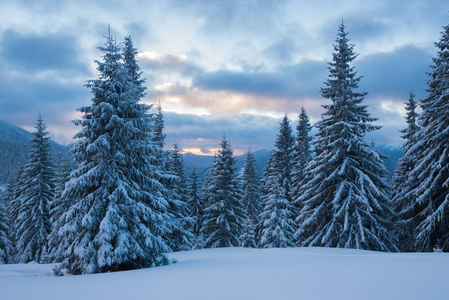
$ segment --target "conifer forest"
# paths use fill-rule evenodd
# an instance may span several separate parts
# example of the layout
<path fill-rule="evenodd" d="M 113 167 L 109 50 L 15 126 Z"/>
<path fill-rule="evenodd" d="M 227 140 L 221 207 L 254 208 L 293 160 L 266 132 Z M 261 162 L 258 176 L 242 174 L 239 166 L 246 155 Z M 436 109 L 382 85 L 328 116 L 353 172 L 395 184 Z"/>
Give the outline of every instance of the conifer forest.
<path fill-rule="evenodd" d="M 326 100 L 320 120 L 312 125 L 305 106 L 298 108 L 298 119 L 290 120 L 287 114 L 279 121 L 277 135 L 271 137 L 273 146 L 262 174 L 251 149 L 246 154 L 243 168 L 237 169 L 233 146 L 225 130 L 217 135 L 217 151 L 203 181 L 195 168 L 187 173 L 181 144 L 167 145 L 163 106 L 155 98 L 152 106 L 143 103 L 148 83 L 143 76 L 131 35 L 119 40 L 109 32 L 98 49 L 100 58 L 96 62 L 98 77 L 87 81 L 85 86 L 91 93 L 90 105 L 78 108 L 83 118 L 71 121 L 77 130 L 70 153 L 56 159 L 50 150 L 50 140 L 45 121 L 45 112 L 37 112 L 30 152 L 20 165 L 16 174 L 10 176 L 0 202 L 0 264 L 53 263 L 55 276 L 114 272 L 168 265 L 172 263 L 167 253 L 214 248 L 297 248 L 304 247 L 343 248 L 387 252 L 449 252 L 449 26 L 444 26 L 439 39 L 435 44 L 436 54 L 429 69 L 425 98 L 418 99 L 412 91 L 404 97 L 406 127 L 401 130 L 403 157 L 399 160 L 391 181 L 384 163 L 385 157 L 365 135 L 381 128 L 365 103 L 368 93 L 358 87 L 364 79 L 357 71 L 357 49 L 351 40 L 350 31 L 342 21 L 336 31 L 331 60 L 328 64 L 327 77 L 320 90 L 322 98 Z"/>

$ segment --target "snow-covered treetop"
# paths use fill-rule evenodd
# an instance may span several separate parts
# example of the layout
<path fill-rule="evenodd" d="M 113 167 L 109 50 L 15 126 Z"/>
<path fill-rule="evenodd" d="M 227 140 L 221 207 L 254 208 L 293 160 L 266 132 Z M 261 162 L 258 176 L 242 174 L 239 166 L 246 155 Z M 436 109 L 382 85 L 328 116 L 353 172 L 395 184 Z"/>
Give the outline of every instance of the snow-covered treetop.
<path fill-rule="evenodd" d="M 324 83 L 326 87 L 321 89 L 322 97 L 332 100 L 332 104 L 323 106 L 327 111 L 322 115 L 323 119 L 317 126 L 324 131 L 329 131 L 339 132 L 343 130 L 343 126 L 350 130 L 350 134 L 362 137 L 367 132 L 379 129 L 380 127 L 368 123 L 378 120 L 370 116 L 366 109 L 368 107 L 361 104 L 368 92 L 357 92 L 359 82 L 362 77 L 357 77 L 357 73 L 351 65 L 352 61 L 357 57 L 353 49 L 353 45 L 349 43 L 349 39 L 343 23 L 339 26 L 336 42 L 334 46 L 333 61 L 329 63 L 329 79 Z"/>

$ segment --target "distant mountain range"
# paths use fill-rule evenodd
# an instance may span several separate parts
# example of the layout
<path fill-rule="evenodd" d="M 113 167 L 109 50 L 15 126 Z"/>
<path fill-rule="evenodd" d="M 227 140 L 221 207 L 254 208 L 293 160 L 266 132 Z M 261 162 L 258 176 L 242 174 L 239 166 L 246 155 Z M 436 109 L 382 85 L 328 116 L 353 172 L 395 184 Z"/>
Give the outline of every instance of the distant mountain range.
<path fill-rule="evenodd" d="M 27 160 L 30 149 L 30 142 L 33 137 L 33 134 L 21 128 L 0 119 L 0 186 L 6 183 L 9 177 L 12 177 L 16 175 L 17 170 L 21 163 Z M 60 159 L 69 149 L 55 142 L 51 141 L 51 149 L 56 158 L 56 159 Z"/>
<path fill-rule="evenodd" d="M 6 183 L 9 177 L 15 175 L 20 164 L 27 159 L 30 148 L 30 140 L 34 137 L 31 133 L 21 128 L 4 121 L 0 120 L 0 186 Z M 202 182 L 206 172 L 213 165 L 214 156 L 204 156 L 187 153 L 184 156 L 187 175 L 193 168 L 197 171 Z M 385 162 L 386 167 L 390 174 L 390 181 L 398 160 L 403 154 L 400 143 L 394 143 L 387 145 L 382 145 L 377 147 L 378 150 L 389 157 Z M 263 171 L 271 151 L 266 149 L 261 149 L 253 152 L 258 164 L 259 173 L 263 175 Z M 70 145 L 65 147 L 53 141 L 51 141 L 51 147 L 57 161 L 70 149 Z M 246 154 L 236 157 L 236 166 L 241 173 L 245 162 Z"/>
<path fill-rule="evenodd" d="M 193 169 L 197 171 L 202 182 L 208 169 L 212 166 L 214 158 L 213 156 L 207 156 L 195 155 L 187 152 L 184 157 L 187 174 Z M 377 150 L 389 157 L 384 160 L 386 168 L 389 173 L 388 180 L 391 181 L 395 169 L 398 161 L 403 155 L 403 152 L 401 147 L 401 143 L 393 143 L 391 144 L 383 145 L 376 147 Z M 258 164 L 258 168 L 260 175 L 262 175 L 266 164 L 270 154 L 270 151 L 266 149 L 261 149 L 253 152 L 254 155 Z M 239 171 L 243 170 L 246 154 L 236 157 L 236 166 Z"/>
<path fill-rule="evenodd" d="M 186 153 L 184 156 L 185 165 L 187 174 L 192 170 L 195 169 L 199 175 L 201 181 L 203 181 L 205 174 L 210 167 L 212 167 L 214 156 L 205 156 Z M 258 165 L 259 174 L 263 174 L 263 170 L 270 154 L 270 151 L 266 149 L 261 149 L 253 152 L 253 153 Z M 242 171 L 245 163 L 246 154 L 236 157 L 236 166 L 238 171 Z"/>

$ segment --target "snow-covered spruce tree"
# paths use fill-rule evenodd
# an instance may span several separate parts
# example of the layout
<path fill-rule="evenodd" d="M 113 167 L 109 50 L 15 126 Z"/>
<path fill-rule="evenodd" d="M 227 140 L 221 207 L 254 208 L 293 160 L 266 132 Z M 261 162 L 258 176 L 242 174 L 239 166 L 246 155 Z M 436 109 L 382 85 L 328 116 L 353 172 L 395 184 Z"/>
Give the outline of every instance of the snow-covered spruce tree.
<path fill-rule="evenodd" d="M 170 185 L 168 187 L 170 191 L 169 209 L 169 213 L 171 213 L 173 225 L 172 230 L 168 237 L 169 241 L 169 244 L 173 251 L 190 250 L 192 247 L 193 234 L 191 232 L 193 221 L 190 217 L 190 213 L 187 204 L 187 178 L 186 178 L 184 161 L 183 157 L 177 144 L 174 144 L 173 149 L 169 152 L 168 171 L 171 174 L 175 176 L 175 178 L 167 183 Z"/>
<path fill-rule="evenodd" d="M 225 136 L 222 138 L 221 147 L 215 160 L 211 174 L 210 182 L 208 183 L 207 200 L 205 207 L 202 228 L 202 232 L 204 236 L 204 248 L 231 247 L 236 247 L 240 245 L 239 237 L 242 235 L 242 225 L 245 218 L 245 212 L 244 207 L 241 201 L 242 193 L 235 170 L 235 160 L 233 156 L 233 152 Z"/>
<path fill-rule="evenodd" d="M 20 205 L 18 211 L 17 222 L 15 227 L 17 240 L 15 250 L 17 257 L 17 262 L 23 263 L 27 263 L 31 261 L 40 262 L 46 259 L 48 243 L 47 239 L 51 229 L 49 206 L 54 197 L 55 183 L 55 171 L 52 162 L 48 133 L 42 119 L 40 114 L 35 125 L 36 130 L 33 134 L 34 136 L 31 142 L 31 149 L 28 161 L 24 168 L 22 185 L 20 188 L 22 192 L 19 201 Z"/>
<path fill-rule="evenodd" d="M 179 225 L 171 211 L 173 195 L 169 189 L 169 185 L 173 183 L 176 177 L 170 174 L 167 168 L 167 153 L 163 150 L 165 135 L 163 131 L 164 126 L 162 108 L 159 102 L 157 115 L 149 114 L 145 110 L 145 119 L 138 123 L 141 131 L 145 132 L 146 137 L 144 155 L 139 164 L 142 168 L 142 173 L 146 173 L 151 180 L 148 184 L 153 186 L 149 191 L 167 206 L 162 215 L 164 222 L 165 227 L 156 228 L 153 219 L 146 223 L 149 228 L 155 232 L 160 233 L 162 228 L 165 233 L 162 236 L 162 244 L 159 240 L 159 235 L 157 237 L 162 249 L 166 248 L 165 252 L 173 250 L 172 240 L 166 237 L 179 229 Z M 145 79 L 141 78 L 142 72 L 136 61 L 136 56 L 139 52 L 133 47 L 132 38 L 130 36 L 125 37 L 123 53 L 124 67 L 127 73 L 130 77 L 135 87 L 134 93 L 136 97 L 140 99 L 144 97 L 146 88 L 144 85 Z M 165 258 L 158 253 L 151 258 L 156 261 L 156 264 L 166 263 Z M 150 199 L 150 207 L 157 207 L 153 205 Z M 151 106 L 146 106 L 147 111 Z"/>
<path fill-rule="evenodd" d="M 414 233 L 413 245 L 415 251 L 430 251 L 438 245 L 444 251 L 449 251 L 449 129 L 449 48 L 449 25 L 443 27 L 440 40 L 435 45 L 438 51 L 431 68 L 426 97 L 421 102 L 422 112 L 419 118 L 421 129 L 414 135 L 415 143 L 406 153 L 416 153 L 413 163 L 414 167 L 407 177 L 406 186 L 411 187 L 410 195 L 415 196 L 415 202 L 412 208 L 414 213 L 413 221 L 417 224 Z"/>
<path fill-rule="evenodd" d="M 50 257 L 53 262 L 60 262 L 63 258 L 63 252 L 68 248 L 69 244 L 64 244 L 61 238 L 58 234 L 62 219 L 61 218 L 62 214 L 68 210 L 72 204 L 62 197 L 62 194 L 65 189 L 65 184 L 70 180 L 70 176 L 72 169 L 71 159 L 67 153 L 62 158 L 60 162 L 59 169 L 56 175 L 55 186 L 55 195 L 54 199 L 50 204 L 50 219 L 52 224 L 52 228 L 48 240 L 49 241 L 48 252 Z"/>
<path fill-rule="evenodd" d="M 304 193 L 296 200 L 304 204 L 298 219 L 298 229 L 295 235 L 298 245 L 365 249 L 383 251 L 397 251 L 394 238 L 389 227 L 392 214 L 389 201 L 389 189 L 385 179 L 387 172 L 382 161 L 383 156 L 363 140 L 365 133 L 381 128 L 370 123 L 376 120 L 370 117 L 366 106 L 361 105 L 366 93 L 356 92 L 360 78 L 350 65 L 357 55 L 353 52 L 353 45 L 349 44 L 345 27 L 341 24 L 338 30 L 337 43 L 334 47 L 333 60 L 329 68 L 329 79 L 325 82 L 326 86 L 321 92 L 323 97 L 331 100 L 332 104 L 323 106 L 326 110 L 317 126 L 318 130 L 314 143 L 318 153 L 307 166 L 305 172 L 311 178 L 304 187 Z"/>
<path fill-rule="evenodd" d="M 192 220 L 192 233 L 195 242 L 197 240 L 201 230 L 201 224 L 202 222 L 204 205 L 202 199 L 199 188 L 200 188 L 199 177 L 198 179 L 198 174 L 194 168 L 190 173 L 188 178 L 187 185 L 187 205 L 190 211 L 190 217 Z"/>
<path fill-rule="evenodd" d="M 259 216 L 261 212 L 260 200 L 261 194 L 261 186 L 260 177 L 258 173 L 257 162 L 252 152 L 248 151 L 246 155 L 244 169 L 243 167 L 242 181 L 243 197 L 242 201 L 245 207 L 248 216 L 254 224 L 257 224 L 259 220 Z"/>
<path fill-rule="evenodd" d="M 285 192 L 285 198 L 290 202 L 292 202 L 291 196 L 290 192 L 291 192 L 292 177 L 293 154 L 295 142 L 293 137 L 289 119 L 286 114 L 280 124 L 279 132 L 276 139 L 275 143 L 275 147 L 273 161 L 275 172 L 279 175 L 278 179 L 283 188 L 282 191 Z"/>
<path fill-rule="evenodd" d="M 151 140 L 154 146 L 155 151 L 156 165 L 159 171 L 159 181 L 164 187 L 163 194 L 168 203 L 167 217 L 169 221 L 167 224 L 168 234 L 163 236 L 171 251 L 176 251 L 189 249 L 191 246 L 191 240 L 192 236 L 185 230 L 190 221 L 191 220 L 184 220 L 185 212 L 185 203 L 179 200 L 180 195 L 176 191 L 177 182 L 180 180 L 170 169 L 170 151 L 164 151 L 163 148 L 165 144 L 164 121 L 164 116 L 160 102 L 157 106 L 157 113 L 153 115 L 153 119 L 151 125 L 151 130 L 153 135 Z"/>
<path fill-rule="evenodd" d="M 202 213 L 201 218 L 201 223 L 199 224 L 200 228 L 200 231 L 196 238 L 194 248 L 196 249 L 200 249 L 204 248 L 204 236 L 205 234 L 203 230 L 204 229 L 203 225 L 204 219 L 204 211 L 207 205 L 208 201 L 208 200 L 212 195 L 214 188 L 212 184 L 212 179 L 214 176 L 214 168 L 212 167 L 206 171 L 204 179 L 201 190 Z M 215 155 L 213 160 L 213 164 L 214 166 L 217 159 L 217 156 Z"/>
<path fill-rule="evenodd" d="M 262 201 L 262 210 L 259 223 L 257 227 L 258 237 L 260 238 L 259 247 L 288 247 L 293 245 L 292 239 L 295 231 L 294 214 L 294 209 L 290 194 L 291 184 L 291 176 L 293 160 L 294 139 L 292 134 L 292 130 L 286 114 L 280 124 L 280 129 L 275 144 L 276 149 L 272 151 L 265 170 Z M 284 201 L 288 201 L 287 205 Z"/>
<path fill-rule="evenodd" d="M 267 160 L 267 162 L 264 168 L 263 179 L 261 182 L 261 194 L 260 203 L 261 213 L 265 206 L 269 193 L 270 185 L 269 178 L 270 178 L 276 174 L 273 159 L 274 161 L 274 150 L 272 150 Z M 256 225 L 255 229 L 256 235 L 256 240 L 259 248 L 259 246 L 260 238 L 262 234 L 262 231 L 263 225 L 260 221 L 260 214 L 259 216 L 259 221 Z"/>
<path fill-rule="evenodd" d="M 420 129 L 417 123 L 418 114 L 416 113 L 417 104 L 414 93 L 410 92 L 409 99 L 405 107 L 407 112 L 405 118 L 408 127 L 402 130 L 401 129 L 402 137 L 405 141 L 402 147 L 404 153 L 403 157 L 399 159 L 394 175 L 392 185 L 392 192 L 393 190 L 392 201 L 397 217 L 397 224 L 395 227 L 395 233 L 398 239 L 398 246 L 400 251 L 412 251 L 412 237 L 415 226 L 413 217 L 415 197 L 411 192 L 412 188 L 416 186 L 416 184 L 410 184 L 407 182 L 409 174 L 414 168 L 416 151 L 409 151 L 416 143 L 416 135 Z"/>
<path fill-rule="evenodd" d="M 4 264 L 9 263 L 12 250 L 12 244 L 9 238 L 9 234 L 8 230 L 9 226 L 9 222 L 7 214 L 7 211 L 4 199 L 0 199 L 0 264 Z"/>
<path fill-rule="evenodd" d="M 82 130 L 74 137 L 79 139 L 72 149 L 73 157 L 78 166 L 73 172 L 62 195 L 63 200 L 73 204 L 61 217 L 62 225 L 58 231 L 63 243 L 70 245 L 65 252 L 62 267 L 72 274 L 82 274 L 124 270 L 152 266 L 166 263 L 167 259 L 162 253 L 170 249 L 161 236 L 168 232 L 166 213 L 168 204 L 162 193 L 164 187 L 158 179 L 159 171 L 156 166 L 155 147 L 151 141 L 153 136 L 148 125 L 152 121 L 147 113 L 149 106 L 139 103 L 143 94 L 143 88 L 131 75 L 130 66 L 137 62 L 127 59 L 123 64 L 120 49 L 109 33 L 104 47 L 98 47 L 103 53 L 103 61 L 96 61 L 100 75 L 98 79 L 88 81 L 86 86 L 91 89 L 93 96 L 91 105 L 78 109 L 84 114 L 82 120 L 75 121 L 75 125 L 82 125 Z M 131 47 L 128 43 L 125 52 Z"/>
<path fill-rule="evenodd" d="M 416 135 L 420 128 L 417 122 L 418 115 L 416 111 L 418 104 L 415 99 L 415 95 L 410 91 L 409 99 L 407 103 L 405 108 L 407 112 L 405 118 L 408 127 L 400 131 L 403 135 L 401 136 L 405 141 L 402 147 L 405 156 L 399 159 L 397 168 L 396 168 L 392 183 L 393 193 L 397 194 L 398 190 L 402 190 L 409 172 L 413 169 L 413 157 L 414 153 L 410 153 L 409 149 L 416 144 Z M 394 201 L 394 203 L 399 209 L 402 205 Z M 394 200 L 398 200 L 397 198 Z"/>
<path fill-rule="evenodd" d="M 286 193 L 282 185 L 281 176 L 277 173 L 272 173 L 267 179 L 268 192 L 265 197 L 263 211 L 260 216 L 261 232 L 259 247 L 264 248 L 277 248 L 294 247 L 293 236 L 296 229 L 296 225 L 294 221 L 293 211 L 293 207 L 286 197 Z"/>
<path fill-rule="evenodd" d="M 312 128 L 309 118 L 304 107 L 302 107 L 298 122 L 297 129 L 297 134 L 293 157 L 292 178 L 292 183 L 291 196 L 295 205 L 296 211 L 298 214 L 302 207 L 302 203 L 296 200 L 302 195 L 301 189 L 306 180 L 304 171 L 306 166 L 312 158 L 311 153 L 311 145 L 312 137 L 310 136 L 310 132 Z"/>
<path fill-rule="evenodd" d="M 255 230 L 256 226 L 259 222 L 259 216 L 261 212 L 261 184 L 259 175 L 257 169 L 257 163 L 253 153 L 249 150 L 246 155 L 242 178 L 242 182 L 243 196 L 242 200 L 246 213 L 246 219 L 243 225 L 243 234 L 240 239 L 243 247 L 256 247 L 257 243 L 256 241 Z"/>
<path fill-rule="evenodd" d="M 131 80 L 135 86 L 134 92 L 136 96 L 141 98 L 145 96 L 145 92 L 146 88 L 144 85 L 145 79 L 141 78 L 142 72 L 138 64 L 137 65 L 136 57 L 138 53 L 137 49 L 134 48 L 131 36 L 129 36 L 124 38 L 123 57 L 124 67 Z"/>

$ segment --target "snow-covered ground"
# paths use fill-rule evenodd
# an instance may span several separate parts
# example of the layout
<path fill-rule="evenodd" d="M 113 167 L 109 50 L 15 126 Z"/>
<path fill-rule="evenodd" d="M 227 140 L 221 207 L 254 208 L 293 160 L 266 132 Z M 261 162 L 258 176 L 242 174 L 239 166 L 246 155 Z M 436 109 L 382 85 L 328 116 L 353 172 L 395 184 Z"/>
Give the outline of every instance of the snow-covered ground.
<path fill-rule="evenodd" d="M 23 299 L 32 300 L 70 299 L 147 300 L 195 300 L 236 299 L 273 300 L 291 299 L 298 300 L 330 300 L 384 300 L 419 299 L 440 300 L 449 299 L 449 253 L 383 253 L 355 250 L 320 248 L 268 249 L 226 248 L 192 251 L 169 254 L 169 258 L 176 258 L 178 263 L 167 266 L 149 269 L 104 274 L 58 277 L 53 277 L 51 270 L 53 265 L 30 264 L 26 265 L 0 265 L 0 299 L 5 300 Z"/>

